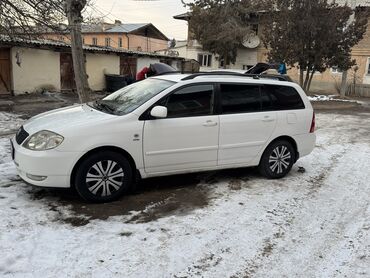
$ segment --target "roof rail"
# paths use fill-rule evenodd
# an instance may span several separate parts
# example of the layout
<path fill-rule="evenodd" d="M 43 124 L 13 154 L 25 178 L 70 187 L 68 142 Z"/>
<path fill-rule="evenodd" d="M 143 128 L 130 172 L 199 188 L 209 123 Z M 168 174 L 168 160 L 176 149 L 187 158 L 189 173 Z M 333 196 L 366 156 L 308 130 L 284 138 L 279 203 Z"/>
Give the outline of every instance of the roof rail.
<path fill-rule="evenodd" d="M 219 71 L 217 72 L 208 72 L 196 73 L 188 76 L 180 80 L 183 80 L 181 81 L 191 80 L 197 77 L 202 76 L 227 76 L 246 77 L 251 77 L 254 79 L 262 79 L 260 78 L 267 79 L 271 79 L 281 81 L 291 81 L 291 80 L 288 76 L 282 75 L 261 74 L 244 74 L 240 73 L 226 72 Z"/>
<path fill-rule="evenodd" d="M 170 71 L 168 72 L 164 72 L 153 75 L 154 76 L 161 76 L 165 75 L 178 74 L 182 72 L 178 71 Z"/>
<path fill-rule="evenodd" d="M 155 76 L 161 76 L 165 75 L 178 74 L 194 74 L 194 72 L 186 71 L 170 71 L 168 72 L 163 72 L 158 74 L 152 75 Z"/>

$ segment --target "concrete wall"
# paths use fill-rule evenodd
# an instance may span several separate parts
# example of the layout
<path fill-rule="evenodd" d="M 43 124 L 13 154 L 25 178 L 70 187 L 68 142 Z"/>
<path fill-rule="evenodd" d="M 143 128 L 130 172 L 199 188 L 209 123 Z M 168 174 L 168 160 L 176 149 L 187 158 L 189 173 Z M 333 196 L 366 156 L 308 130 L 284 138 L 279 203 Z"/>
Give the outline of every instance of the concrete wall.
<path fill-rule="evenodd" d="M 100 54 L 86 53 L 86 70 L 87 72 L 89 85 L 91 89 L 97 91 L 104 90 L 106 87 L 105 78 L 105 74 L 119 74 L 120 70 L 120 56 L 113 54 L 110 55 L 106 54 Z"/>
<path fill-rule="evenodd" d="M 61 86 L 60 81 L 60 56 L 58 52 L 36 49 L 16 47 L 12 47 L 11 52 L 13 89 L 15 94 L 19 94 L 27 92 L 31 93 L 45 89 L 59 91 Z M 18 66 L 17 61 L 21 63 Z"/>
<path fill-rule="evenodd" d="M 243 69 L 243 66 L 252 66 L 256 64 L 257 62 L 258 55 L 257 54 L 257 50 L 255 49 L 239 48 L 237 54 L 237 58 L 235 64 L 231 64 L 230 67 L 232 69 Z"/>
<path fill-rule="evenodd" d="M 148 37 L 131 34 L 126 35 L 122 33 L 94 33 L 88 34 L 83 34 L 84 45 L 93 45 L 93 38 L 97 38 L 97 46 L 106 46 L 106 38 L 110 38 L 110 46 L 114 48 L 119 48 L 128 49 L 136 51 L 140 48 L 143 52 L 152 52 L 160 50 L 166 49 L 168 45 L 168 41 Z M 47 39 L 59 41 L 63 41 L 70 44 L 70 35 L 65 35 L 47 34 L 43 36 L 46 40 Z M 123 40 L 122 41 L 122 47 L 119 47 L 119 39 Z"/>
<path fill-rule="evenodd" d="M 61 91 L 60 60 L 60 53 L 53 50 L 46 50 L 18 47 L 11 47 L 11 54 L 12 88 L 15 94 L 31 93 L 38 92 L 45 90 L 54 91 Z M 90 88 L 95 91 L 100 91 L 106 89 L 105 74 L 120 74 L 120 55 L 114 54 L 86 53 L 86 69 Z M 137 71 L 140 71 L 143 67 L 148 66 L 153 63 L 159 63 L 161 58 L 147 57 L 137 57 Z M 175 58 L 172 62 L 172 66 L 177 67 L 177 62 Z M 20 66 L 16 63 L 20 61 Z"/>
<path fill-rule="evenodd" d="M 147 52 L 152 52 L 160 50 L 167 49 L 169 43 L 165 40 L 163 40 L 152 38 L 136 35 L 128 34 L 129 40 L 129 49 L 132 50 L 137 50 Z"/>
<path fill-rule="evenodd" d="M 201 49 L 201 47 L 195 46 L 190 47 L 186 45 L 184 45 L 179 47 L 175 47 L 173 50 L 177 51 L 179 53 L 179 57 L 185 58 L 188 59 L 193 59 L 197 61 L 198 61 L 198 54 L 201 54 L 212 55 L 212 59 L 211 66 L 209 67 L 200 67 L 200 71 L 207 71 L 214 70 L 219 68 L 219 62 L 216 58 L 216 56 L 208 52 Z"/>
<path fill-rule="evenodd" d="M 207 71 L 219 69 L 219 64 L 218 56 L 203 50 L 201 46 L 197 42 L 193 42 L 192 46 L 183 45 L 183 46 L 176 47 L 173 49 L 179 53 L 179 57 L 182 57 L 187 59 L 191 59 L 198 60 L 198 54 L 205 54 L 212 55 L 212 62 L 210 67 L 200 67 L 200 71 Z M 237 58 L 235 64 L 230 64 L 227 68 L 233 69 L 237 69 L 242 70 L 243 66 L 247 66 L 247 65 L 251 66 L 256 64 L 258 60 L 258 53 L 257 49 L 238 48 Z"/>
<path fill-rule="evenodd" d="M 148 67 L 150 64 L 155 63 L 159 63 L 160 61 L 160 59 L 159 58 L 143 57 L 138 57 L 137 60 L 137 72 L 141 71 L 144 67 Z"/>

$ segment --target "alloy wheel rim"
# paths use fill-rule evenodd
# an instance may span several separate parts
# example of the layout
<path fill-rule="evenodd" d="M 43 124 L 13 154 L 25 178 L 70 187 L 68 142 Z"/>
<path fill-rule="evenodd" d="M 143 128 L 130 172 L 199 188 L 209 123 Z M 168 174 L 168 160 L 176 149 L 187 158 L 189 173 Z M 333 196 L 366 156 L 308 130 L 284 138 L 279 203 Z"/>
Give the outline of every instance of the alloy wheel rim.
<path fill-rule="evenodd" d="M 269 158 L 269 165 L 270 169 L 273 173 L 280 174 L 284 173 L 289 167 L 291 162 L 291 154 L 289 150 L 286 146 L 282 145 L 281 146 L 277 146 L 272 152 Z"/>
<path fill-rule="evenodd" d="M 91 167 L 87 173 L 86 178 L 86 182 L 88 189 L 91 193 L 95 195 L 99 195 L 102 197 L 106 197 L 111 195 L 122 187 L 123 184 L 124 172 L 123 168 L 116 162 L 111 160 L 107 160 L 103 161 L 100 161 L 96 163 Z"/>

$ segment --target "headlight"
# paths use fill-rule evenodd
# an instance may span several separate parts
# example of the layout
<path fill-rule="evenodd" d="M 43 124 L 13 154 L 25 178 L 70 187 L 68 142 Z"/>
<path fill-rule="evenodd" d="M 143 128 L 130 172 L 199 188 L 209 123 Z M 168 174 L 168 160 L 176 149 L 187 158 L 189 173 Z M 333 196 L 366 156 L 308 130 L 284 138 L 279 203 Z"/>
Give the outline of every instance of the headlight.
<path fill-rule="evenodd" d="M 53 149 L 60 145 L 63 142 L 64 138 L 60 135 L 50 131 L 44 130 L 38 132 L 34 134 L 28 139 L 26 141 L 23 145 L 26 148 L 32 150 L 40 151 Z"/>

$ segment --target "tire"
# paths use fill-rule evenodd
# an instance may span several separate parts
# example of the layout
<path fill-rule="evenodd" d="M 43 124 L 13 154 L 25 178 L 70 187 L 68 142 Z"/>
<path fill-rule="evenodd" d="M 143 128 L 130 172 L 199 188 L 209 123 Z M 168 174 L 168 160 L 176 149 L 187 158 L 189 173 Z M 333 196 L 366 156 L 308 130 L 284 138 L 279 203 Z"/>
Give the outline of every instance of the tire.
<path fill-rule="evenodd" d="M 290 171 L 295 162 L 295 158 L 296 154 L 295 150 L 291 143 L 287 141 L 283 140 L 279 140 L 274 142 L 273 142 L 267 147 L 262 156 L 260 163 L 258 167 L 261 174 L 266 177 L 270 179 L 279 179 L 285 177 Z"/>
<path fill-rule="evenodd" d="M 101 203 L 114 201 L 126 193 L 132 184 L 133 179 L 132 168 L 128 160 L 120 154 L 110 151 L 103 151 L 101 152 L 95 153 L 87 157 L 79 166 L 76 172 L 75 179 L 75 187 L 79 195 L 85 200 L 90 202 Z"/>

